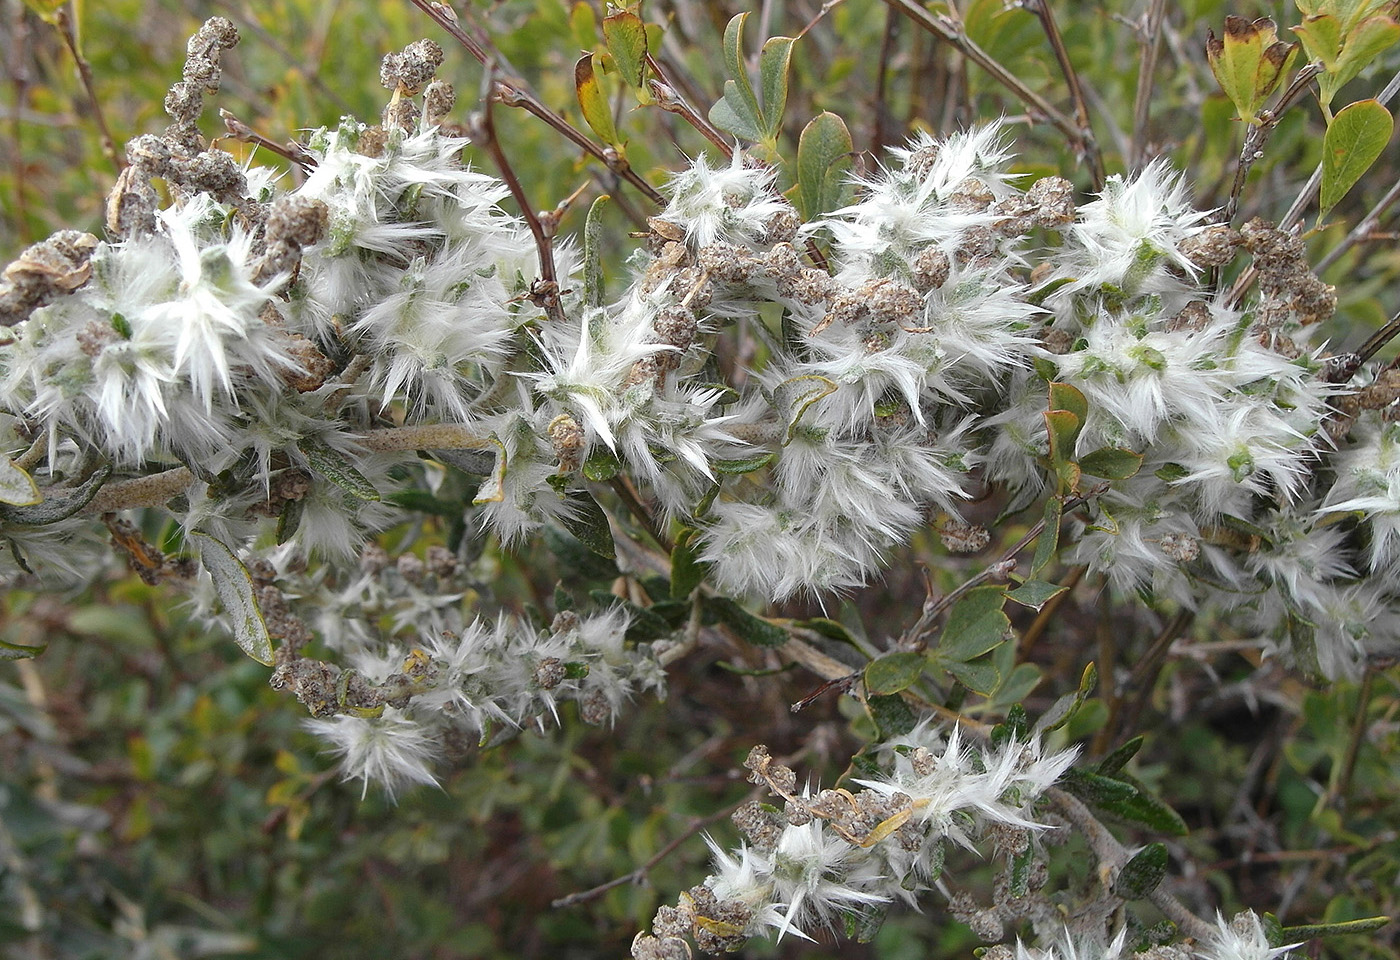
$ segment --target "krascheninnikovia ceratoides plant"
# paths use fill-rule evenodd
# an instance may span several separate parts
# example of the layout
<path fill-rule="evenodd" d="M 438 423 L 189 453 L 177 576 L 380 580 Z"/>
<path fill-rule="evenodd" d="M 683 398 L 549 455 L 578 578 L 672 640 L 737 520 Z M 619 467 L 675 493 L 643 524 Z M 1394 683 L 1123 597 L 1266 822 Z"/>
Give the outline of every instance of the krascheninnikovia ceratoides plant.
<path fill-rule="evenodd" d="M 548 319 L 530 299 L 540 269 L 529 231 L 499 208 L 505 188 L 458 160 L 466 141 L 442 132 L 452 91 L 431 75 L 442 53 L 424 42 L 385 67 L 395 97 L 379 126 L 348 119 L 309 138 L 304 183 L 285 193 L 268 173 L 207 148 L 194 125 L 232 27 L 214 20 L 190 44 L 199 82 L 179 85 L 165 136 L 137 138 L 109 207 L 109 242 L 67 232 L 30 249 L 7 272 L 0 303 L 17 336 L 0 351 L 0 401 L 13 442 L 42 435 L 57 501 L 100 460 L 136 476 L 171 467 L 111 506 L 160 503 L 182 526 L 245 552 L 266 551 L 273 515 L 284 550 L 254 566 L 250 584 L 279 640 L 274 682 L 297 693 L 354 777 L 397 785 L 426 781 L 446 731 L 522 727 L 576 698 L 586 719 L 607 722 L 635 690 L 663 688 L 663 673 L 648 650 L 625 642 L 625 614 L 561 615 L 547 631 L 502 618 L 493 629 L 453 608 L 449 564 L 429 575 L 411 563 L 343 565 L 397 515 L 381 498 L 392 489 L 431 485 L 435 469 L 411 457 L 418 448 L 483 474 L 476 512 L 506 543 L 595 510 L 584 479 L 625 471 L 667 516 L 693 526 L 711 582 L 724 592 L 778 598 L 859 587 L 931 516 L 974 550 L 986 542 L 959 514 L 980 486 L 1002 487 L 1020 509 L 1046 494 L 1084 494 L 1087 523 L 1077 521 L 1064 555 L 1128 590 L 1222 612 L 1327 675 L 1350 674 L 1397 642 L 1395 518 L 1400 512 L 1393 377 L 1353 391 L 1335 384 L 1310 332 L 1336 302 L 1303 264 L 1295 239 L 1258 222 L 1237 233 L 1191 207 L 1183 180 L 1157 161 L 1076 209 L 1070 184 L 1052 176 L 1023 187 L 1009 174 L 1005 124 L 911 141 L 860 186 L 857 202 L 807 225 L 775 190 L 773 171 L 740 152 L 719 168 L 700 156 L 675 178 L 627 290 L 612 303 L 565 292 L 562 319 Z M 709 894 L 750 911 L 719 939 L 772 927 L 781 932 L 907 893 L 934 874 L 927 841 L 980 834 L 988 819 L 1034 833 L 1031 805 L 1072 759 L 1028 741 L 982 757 L 973 779 L 1004 772 L 963 818 L 934 802 L 961 783 L 963 753 L 951 734 L 928 782 L 872 780 L 850 811 L 882 819 L 826 837 L 843 812 L 787 790 L 797 812 L 764 844 L 718 856 Z M 1245 248 L 1263 274 L 1259 299 L 1236 309 L 1200 281 Z M 6 529 L 21 557 L 88 529 L 79 504 L 68 515 Z M 1052 450 L 1044 416 L 1049 383 L 1082 404 L 1070 450 Z M 750 367 L 718 365 L 714 346 L 737 325 L 763 346 Z M 348 668 L 306 659 L 303 610 Z M 1368 551 L 1351 548 L 1334 521 L 1348 513 L 1371 540 Z M 1103 485 L 1078 484 L 1104 450 L 1117 455 Z M 682 907 L 675 923 L 715 935 L 711 915 Z M 346 627 L 330 631 L 315 618 L 350 598 Z M 808 239 L 828 244 L 831 270 L 803 260 Z M 150 178 L 169 183 L 174 203 L 159 210 Z M 1033 789 L 1011 783 L 1026 764 L 1039 771 Z M 59 561 L 89 573 L 78 555 L 74 539 Z M 576 269 L 567 244 L 555 264 L 565 277 Z M 1073 465 L 1073 482 L 1046 468 Z"/>

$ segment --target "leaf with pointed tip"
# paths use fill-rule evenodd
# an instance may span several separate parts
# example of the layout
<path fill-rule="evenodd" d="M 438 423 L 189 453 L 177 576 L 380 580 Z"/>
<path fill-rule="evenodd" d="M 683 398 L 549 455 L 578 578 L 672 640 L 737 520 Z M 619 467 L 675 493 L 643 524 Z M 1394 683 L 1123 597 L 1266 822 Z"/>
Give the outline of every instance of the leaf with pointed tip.
<path fill-rule="evenodd" d="M 232 623 L 236 642 L 249 657 L 269 666 L 273 665 L 273 654 L 270 637 L 262 614 L 256 602 L 252 580 L 245 566 L 225 544 L 210 535 L 196 531 L 188 535 L 199 547 L 201 563 L 210 574 L 217 595 Z"/>
<path fill-rule="evenodd" d="M 380 501 L 380 495 L 371 482 L 353 466 L 345 456 L 317 439 L 303 438 L 296 443 L 312 470 L 358 499 L 368 501 Z"/>
<path fill-rule="evenodd" d="M 1068 588 L 1064 586 L 1034 579 L 1026 581 L 1016 588 L 1007 592 L 1005 596 L 1019 604 L 1038 611 L 1052 598 Z"/>
<path fill-rule="evenodd" d="M 1102 447 L 1080 458 L 1078 464 L 1083 473 L 1112 480 L 1124 480 L 1132 477 L 1140 470 L 1144 458 L 1142 454 L 1127 449 L 1111 447 Z"/>
<path fill-rule="evenodd" d="M 867 697 L 866 702 L 871 718 L 875 723 L 882 739 L 888 739 L 906 734 L 917 725 L 918 719 L 903 698 L 897 695 Z"/>
<path fill-rule="evenodd" d="M 1161 883 L 1165 877 L 1168 865 L 1168 852 L 1164 843 L 1154 842 L 1141 849 L 1124 865 L 1114 882 L 1113 893 L 1126 900 L 1141 900 L 1149 896 Z"/>
<path fill-rule="evenodd" d="M 1071 412 L 1081 425 L 1088 419 L 1088 401 L 1084 394 L 1076 387 L 1071 384 L 1060 382 L 1051 382 L 1049 386 L 1049 401 L 1048 405 L 1050 410 L 1061 410 Z"/>
<path fill-rule="evenodd" d="M 1063 501 L 1058 497 L 1052 497 L 1047 501 L 1043 515 L 1043 528 L 1038 538 L 1031 569 L 1033 574 L 1038 574 L 1054 560 L 1057 554 Z"/>
<path fill-rule="evenodd" d="M 1373 917 L 1338 922 L 1281 927 L 1278 946 L 1315 939 L 1373 932 L 1391 922 L 1392 918 L 1388 916 L 1375 916 Z"/>
<path fill-rule="evenodd" d="M 40 503 L 44 498 L 30 475 L 8 458 L 0 456 L 0 504 L 19 506 L 30 506 Z"/>
<path fill-rule="evenodd" d="M 46 651 L 48 644 L 30 645 L 16 644 L 0 639 L 0 660 L 16 660 L 31 659 L 40 655 Z"/>
<path fill-rule="evenodd" d="M 695 528 L 685 527 L 675 537 L 671 557 L 671 568 L 670 595 L 672 599 L 681 600 L 687 599 L 705 578 L 710 565 L 699 558 L 700 534 Z"/>
<path fill-rule="evenodd" d="M 731 108 L 757 135 L 745 139 L 760 140 L 762 125 L 762 113 L 748 74 L 743 51 L 743 31 L 749 12 L 742 12 L 731 18 L 727 24 L 723 39 L 723 65 L 727 78 L 724 88 L 724 102 L 728 102 Z"/>
<path fill-rule="evenodd" d="M 1144 743 L 1145 739 L 1141 734 L 1132 738 L 1103 758 L 1099 763 L 1096 770 L 1099 774 L 1110 776 L 1117 774 L 1140 750 Z"/>
<path fill-rule="evenodd" d="M 710 462 L 711 467 L 716 474 L 723 475 L 741 475 L 753 472 L 770 464 L 776 457 L 776 453 L 769 451 L 743 458 L 728 460 L 715 460 Z"/>
<path fill-rule="evenodd" d="M 788 636 L 785 630 L 749 612 L 733 600 L 725 597 L 706 598 L 705 608 L 714 618 L 734 631 L 741 639 L 760 647 L 778 647 L 786 643 Z"/>
<path fill-rule="evenodd" d="M 971 662 L 942 662 L 941 666 L 959 682 L 969 690 L 980 695 L 990 695 L 1001 682 L 1001 675 L 996 665 L 988 660 L 979 660 Z"/>
<path fill-rule="evenodd" d="M 572 490 L 564 497 L 569 506 L 560 514 L 560 522 L 576 538 L 592 552 L 609 559 L 615 559 L 616 549 L 607 515 L 590 494 L 583 490 Z"/>
<path fill-rule="evenodd" d="M 757 142 L 764 138 L 759 120 L 746 112 L 746 103 L 738 91 L 738 85 L 733 81 L 725 81 L 723 98 L 713 105 L 707 117 L 714 126 L 741 139 L 753 142 Z"/>
<path fill-rule="evenodd" d="M 1097 670 L 1094 662 L 1089 662 L 1083 671 L 1079 685 L 1075 692 L 1060 697 L 1037 721 L 1033 728 L 1033 733 L 1038 737 L 1057 729 L 1070 721 L 1093 689 L 1097 681 Z"/>

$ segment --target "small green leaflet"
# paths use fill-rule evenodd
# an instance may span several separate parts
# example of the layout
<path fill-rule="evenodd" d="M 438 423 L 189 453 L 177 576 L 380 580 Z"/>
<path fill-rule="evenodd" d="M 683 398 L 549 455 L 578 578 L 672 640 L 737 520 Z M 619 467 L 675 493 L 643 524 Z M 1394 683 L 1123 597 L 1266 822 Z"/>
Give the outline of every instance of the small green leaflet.
<path fill-rule="evenodd" d="M 248 656 L 268 666 L 273 665 L 273 652 L 267 627 L 255 599 L 252 580 L 246 568 L 225 544 L 210 535 L 193 531 L 189 536 L 199 547 L 201 563 L 210 574 L 216 592 L 233 624 L 235 640 Z"/>

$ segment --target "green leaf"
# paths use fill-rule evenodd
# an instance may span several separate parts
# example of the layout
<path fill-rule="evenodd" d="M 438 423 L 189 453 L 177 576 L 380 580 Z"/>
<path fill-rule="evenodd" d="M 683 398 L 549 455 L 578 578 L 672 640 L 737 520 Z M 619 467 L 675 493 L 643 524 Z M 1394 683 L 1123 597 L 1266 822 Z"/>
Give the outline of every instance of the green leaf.
<path fill-rule="evenodd" d="M 711 461 L 711 467 L 716 474 L 723 475 L 740 475 L 753 472 L 769 464 L 776 459 L 777 454 L 771 451 L 767 451 L 744 458 L 728 460 L 719 460 Z"/>
<path fill-rule="evenodd" d="M 742 46 L 744 25 L 750 13 L 744 11 L 731 18 L 726 27 L 723 40 L 723 58 L 722 63 L 727 79 L 724 85 L 723 99 L 711 111 L 711 120 L 719 125 L 714 115 L 722 103 L 726 106 L 743 130 L 722 126 L 726 130 L 747 139 L 756 141 L 762 138 L 763 120 L 759 104 L 747 72 Z"/>
<path fill-rule="evenodd" d="M 1009 634 L 1010 622 L 1002 610 L 1005 599 L 1005 589 L 1000 586 L 983 586 L 970 590 L 952 606 L 940 638 L 938 653 L 942 660 L 957 662 L 964 662 L 984 654 L 1005 640 Z"/>
<path fill-rule="evenodd" d="M 1084 802 L 1098 806 L 1111 802 L 1118 802 L 1130 799 L 1138 793 L 1132 786 L 1114 778 L 1099 775 L 1074 768 L 1067 771 L 1061 779 L 1060 783 L 1065 789 Z"/>
<path fill-rule="evenodd" d="M 252 580 L 245 566 L 225 544 L 210 535 L 196 531 L 188 535 L 199 547 L 201 563 L 210 574 L 217 595 L 233 625 L 235 640 L 243 651 L 254 660 L 269 666 L 273 665 L 273 654 L 270 637 L 261 612 L 256 602 Z"/>
<path fill-rule="evenodd" d="M 980 660 L 972 662 L 940 661 L 940 665 L 959 682 L 973 692 L 985 696 L 990 695 L 1001 682 L 1001 674 L 996 665 L 988 660 Z"/>
<path fill-rule="evenodd" d="M 279 545 L 287 542 L 296 532 L 299 527 L 305 511 L 305 499 L 286 500 L 279 513 L 276 526 L 276 541 Z"/>
<path fill-rule="evenodd" d="M 1033 663 L 1022 663 L 1015 666 L 1005 677 L 994 693 L 992 704 L 997 707 L 1018 706 L 1040 683 L 1042 676 L 1040 668 Z"/>
<path fill-rule="evenodd" d="M 1334 70 L 1343 45 L 1342 24 L 1337 18 L 1331 15 L 1307 16 L 1301 25 L 1290 28 L 1293 33 L 1300 38 L 1301 43 L 1310 61 L 1320 61 L 1328 72 Z"/>
<path fill-rule="evenodd" d="M 1067 411 L 1073 414 L 1081 426 L 1087 420 L 1088 412 L 1088 402 L 1084 394 L 1077 388 L 1070 384 L 1061 382 L 1051 382 L 1049 386 L 1049 409 L 1053 411 Z"/>
<path fill-rule="evenodd" d="M 843 205 L 848 186 L 848 179 L 854 147 L 848 128 L 840 117 L 830 112 L 823 112 L 805 126 L 799 138 L 796 183 L 788 193 L 804 220 L 813 221 Z"/>
<path fill-rule="evenodd" d="M 671 555 L 671 568 L 670 595 L 674 600 L 685 600 L 703 580 L 709 569 L 709 564 L 700 560 L 698 554 L 700 533 L 693 528 L 685 527 L 676 535 Z"/>
<path fill-rule="evenodd" d="M 743 98 L 738 91 L 738 85 L 733 81 L 725 81 L 723 97 L 711 107 L 707 117 L 714 126 L 741 139 L 756 142 L 763 138 L 762 130 L 758 119 L 749 115 L 746 111 Z"/>
<path fill-rule="evenodd" d="M 32 645 L 16 644 L 0 639 L 0 660 L 17 660 L 30 659 L 38 656 L 46 651 L 48 644 Z"/>
<path fill-rule="evenodd" d="M 504 491 L 503 486 L 507 464 L 507 456 L 504 444 L 493 434 L 488 437 L 488 442 L 495 447 L 495 462 L 491 473 L 481 484 L 472 502 L 475 506 L 487 503 L 500 502 L 504 499 Z"/>
<path fill-rule="evenodd" d="M 759 59 L 759 69 L 764 139 L 773 140 L 781 133 L 783 117 L 788 96 L 788 71 L 794 39 L 787 37 L 774 37 L 767 40 L 761 48 Z"/>
<path fill-rule="evenodd" d="M 924 654 L 910 651 L 901 651 L 884 655 L 869 662 L 864 671 L 865 686 L 868 693 L 876 695 L 888 695 L 898 693 L 906 689 L 920 678 L 927 663 L 927 659 Z"/>
<path fill-rule="evenodd" d="M 1043 529 L 1038 538 L 1031 568 L 1033 574 L 1037 574 L 1048 566 L 1055 559 L 1058 549 L 1058 543 L 1063 502 L 1059 497 L 1052 497 L 1047 501 L 1043 516 Z"/>
<path fill-rule="evenodd" d="M 1141 900 L 1150 895 L 1160 884 L 1166 875 L 1168 864 L 1168 852 L 1164 843 L 1154 842 L 1141 849 L 1124 865 L 1114 883 L 1113 893 L 1127 900 Z"/>
<path fill-rule="evenodd" d="M 789 639 L 786 630 L 750 613 L 733 600 L 725 597 L 706 598 L 705 608 L 719 621 L 735 632 L 741 639 L 760 647 L 780 647 Z"/>
<path fill-rule="evenodd" d="M 583 490 L 572 490 L 564 497 L 570 506 L 560 515 L 560 523 L 586 547 L 594 553 L 609 559 L 616 559 L 615 547 L 607 515 L 588 492 Z"/>
<path fill-rule="evenodd" d="M 112 475 L 112 467 L 104 465 L 78 487 L 60 491 L 48 490 L 44 499 L 37 504 L 26 506 L 0 506 L 0 522 L 19 525 L 39 526 L 55 523 L 76 514 L 90 503 L 100 488 Z"/>
<path fill-rule="evenodd" d="M 1080 458 L 1077 462 L 1083 473 L 1112 480 L 1121 480 L 1130 478 L 1140 470 L 1144 458 L 1142 454 L 1121 448 L 1102 447 Z"/>
<path fill-rule="evenodd" d="M 573 42 L 577 49 L 584 50 L 592 50 L 596 43 L 596 16 L 590 4 L 580 0 L 573 5 L 570 12 L 570 30 Z"/>
<path fill-rule="evenodd" d="M 1132 738 L 1103 758 L 1096 767 L 1096 772 L 1106 776 L 1112 776 L 1118 773 L 1140 750 L 1143 745 L 1145 738 L 1141 735 Z"/>
<path fill-rule="evenodd" d="M 609 50 L 624 81 L 634 88 L 640 88 L 643 82 L 647 44 L 646 30 L 642 20 L 635 14 L 629 11 L 623 11 L 603 18 L 603 33 Z"/>
<path fill-rule="evenodd" d="M 1090 662 L 1083 671 L 1079 685 L 1076 691 L 1061 697 L 1039 718 L 1034 726 L 1033 731 L 1037 736 L 1042 736 L 1059 728 L 1070 721 L 1093 689 L 1097 681 L 1097 670 L 1094 663 Z"/>
<path fill-rule="evenodd" d="M 1298 51 L 1298 43 L 1287 44 L 1277 39 L 1276 24 L 1267 17 L 1252 21 L 1232 15 L 1226 17 L 1224 38 L 1218 38 L 1211 31 L 1207 43 L 1207 54 L 1210 67 L 1222 89 L 1235 106 L 1239 118 L 1253 124 L 1265 100 L 1277 89 Z"/>
<path fill-rule="evenodd" d="M 879 732 L 881 739 L 888 739 L 906 734 L 917 725 L 918 719 L 903 698 L 897 695 L 887 696 L 867 696 L 866 703 L 869 713 Z"/>
<path fill-rule="evenodd" d="M 597 197 L 591 205 L 586 220 L 583 243 L 584 305 L 588 307 L 602 307 L 605 301 L 605 278 L 601 260 L 603 247 L 602 230 L 602 210 L 610 200 L 609 195 L 604 194 Z"/>
<path fill-rule="evenodd" d="M 303 438 L 296 444 L 312 470 L 358 499 L 368 501 L 380 501 L 380 495 L 373 485 L 342 454 L 315 438 Z"/>
<path fill-rule="evenodd" d="M 1184 820 L 1169 805 L 1148 791 L 1135 779 L 1121 772 L 1110 779 L 1132 788 L 1132 796 L 1112 798 L 1095 802 L 1100 809 L 1125 821 L 1139 824 L 1159 833 L 1178 836 L 1185 836 L 1190 831 Z"/>
<path fill-rule="evenodd" d="M 1281 928 L 1278 945 L 1328 937 L 1368 933 L 1378 929 L 1391 922 L 1392 918 L 1388 916 L 1375 916 L 1373 917 L 1329 923 L 1298 925 Z"/>
<path fill-rule="evenodd" d="M 595 55 L 590 53 L 580 57 L 576 63 L 574 72 L 576 95 L 585 121 L 598 137 L 606 143 L 616 148 L 620 146 L 619 139 L 613 120 L 611 105 L 597 78 L 593 61 Z"/>
<path fill-rule="evenodd" d="M 31 506 L 40 503 L 44 498 L 30 475 L 8 458 L 0 456 L 0 504 L 19 506 Z"/>
<path fill-rule="evenodd" d="M 1052 598 L 1060 593 L 1064 592 L 1067 588 L 1061 585 L 1033 579 L 1026 581 L 1013 590 L 1007 591 L 1006 596 L 1017 603 L 1038 611 Z"/>
<path fill-rule="evenodd" d="M 1083 423 L 1073 413 L 1063 410 L 1051 410 L 1044 413 L 1049 439 L 1049 454 L 1052 465 L 1057 468 L 1074 460 L 1075 444 Z"/>
<path fill-rule="evenodd" d="M 614 478 L 620 473 L 622 465 L 617 456 L 610 450 L 600 446 L 586 458 L 582 468 L 582 473 L 585 478 L 594 482 L 605 482 Z"/>
<path fill-rule="evenodd" d="M 773 390 L 773 404 L 787 426 L 785 443 L 790 442 L 803 415 L 812 404 L 836 391 L 837 387 L 835 382 L 825 377 L 816 375 L 803 375 L 780 382 Z"/>
<path fill-rule="evenodd" d="M 1335 115 L 1324 136 L 1323 171 L 1319 200 L 1319 223 L 1323 219 L 1379 157 L 1390 140 L 1394 124 L 1390 113 L 1378 100 L 1370 99 L 1350 104 Z"/>
<path fill-rule="evenodd" d="M 1345 44 L 1336 63 L 1335 77 L 1328 77 L 1338 89 L 1356 77 L 1362 69 L 1374 61 L 1376 57 L 1400 40 L 1400 24 L 1385 14 L 1366 18 L 1347 31 Z"/>

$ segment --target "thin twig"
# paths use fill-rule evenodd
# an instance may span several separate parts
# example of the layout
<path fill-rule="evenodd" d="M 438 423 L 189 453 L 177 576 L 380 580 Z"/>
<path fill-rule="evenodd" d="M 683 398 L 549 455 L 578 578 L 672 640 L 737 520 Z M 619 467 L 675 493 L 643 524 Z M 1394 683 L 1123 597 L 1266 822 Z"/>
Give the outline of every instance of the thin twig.
<path fill-rule="evenodd" d="M 1320 162 L 1283 217 L 1279 221 L 1278 228 L 1282 230 L 1291 230 L 1295 224 L 1301 221 L 1304 211 L 1318 193 L 1322 178 L 1323 166 Z M 1225 299 L 1226 305 L 1232 308 L 1238 307 L 1247 291 L 1257 277 L 1257 268 L 1251 264 L 1238 278 Z M 1385 107 L 1400 91 L 1400 72 L 1396 73 L 1375 99 Z"/>
<path fill-rule="evenodd" d="M 665 206 L 665 199 L 659 192 L 639 176 L 616 151 L 596 143 L 541 101 L 519 77 L 501 75 L 497 77 L 489 95 L 496 101 L 508 106 L 520 107 L 543 121 L 587 153 L 606 165 L 655 203 Z M 446 5 L 427 0 L 409 0 L 426 14 L 484 66 L 489 62 L 502 63 L 500 56 L 488 55 L 486 48 L 461 28 L 456 15 Z"/>
<path fill-rule="evenodd" d="M 1126 702 L 1116 697 L 1111 700 L 1109 718 L 1102 729 L 1106 734 L 1104 746 L 1122 740 L 1123 734 L 1134 730 L 1146 704 L 1150 699 L 1158 677 L 1177 638 L 1188 628 L 1195 618 L 1195 612 L 1183 609 L 1177 612 L 1158 634 L 1133 669 L 1127 688 L 1137 692 L 1133 699 Z"/>
<path fill-rule="evenodd" d="M 1400 199 L 1400 180 L 1397 181 L 1357 225 L 1337 246 L 1327 253 L 1314 269 L 1314 273 L 1320 274 L 1328 268 L 1355 245 L 1373 234 L 1379 226 L 1381 218 L 1387 209 Z"/>
<path fill-rule="evenodd" d="M 935 36 L 954 47 L 966 58 L 980 67 L 1025 104 L 1032 112 L 1044 118 L 1074 142 L 1082 145 L 1081 133 L 1074 121 L 1056 108 L 993 58 L 967 35 L 962 24 L 946 14 L 935 14 L 913 0 L 883 0 L 886 4 L 898 10 Z"/>
<path fill-rule="evenodd" d="M 1309 63 L 1300 69 L 1273 109 L 1261 111 L 1257 118 L 1257 123 L 1248 128 L 1237 164 L 1235 176 L 1230 195 L 1220 221 L 1227 224 L 1232 222 L 1238 210 L 1241 195 L 1250 170 L 1255 162 L 1262 158 L 1265 146 L 1286 109 L 1306 90 L 1316 76 L 1323 72 L 1323 65 L 1319 63 Z"/>
<path fill-rule="evenodd" d="M 1088 569 L 1087 565 L 1072 566 L 1067 575 L 1059 585 L 1065 588 L 1052 596 L 1042 607 L 1030 625 L 1022 635 L 1018 655 L 1020 659 L 1025 659 L 1039 637 L 1053 620 L 1059 608 L 1070 596 Z"/>
<path fill-rule="evenodd" d="M 675 114 L 683 119 L 719 150 L 727 159 L 733 156 L 733 146 L 720 130 L 713 125 L 694 108 L 658 61 L 648 54 L 645 59 L 655 76 L 648 84 L 659 108 Z"/>
<path fill-rule="evenodd" d="M 470 125 L 473 143 L 487 152 L 493 159 L 501 176 L 534 238 L 540 267 L 540 278 L 532 284 L 530 300 L 545 310 L 552 321 L 561 322 L 565 320 L 562 307 L 553 250 L 552 233 L 545 228 L 532 206 L 497 137 L 493 120 L 493 96 L 483 96 L 482 112 L 473 117 Z M 494 88 L 494 64 L 488 62 L 482 86 L 488 91 Z"/>
<path fill-rule="evenodd" d="M 893 7 L 886 10 L 886 20 L 883 32 L 877 68 L 873 110 L 874 114 L 870 140 L 870 151 L 872 155 L 879 156 L 884 146 L 892 139 L 893 135 L 887 128 L 890 116 L 887 83 L 897 35 L 898 13 Z"/>
<path fill-rule="evenodd" d="M 1358 757 L 1360 746 L 1365 734 L 1367 725 L 1367 717 L 1376 671 L 1368 667 L 1365 672 L 1357 696 L 1357 704 L 1352 724 L 1345 756 L 1338 775 L 1328 787 L 1325 804 L 1330 805 L 1339 801 L 1344 805 L 1348 796 Z"/>
<path fill-rule="evenodd" d="M 126 163 L 119 152 L 106 120 L 100 101 L 95 91 L 91 65 L 81 53 L 70 17 L 63 6 L 55 12 L 54 21 L 76 65 L 96 123 L 99 129 L 101 150 L 119 174 Z"/>
<path fill-rule="evenodd" d="M 1151 101 L 1155 80 L 1155 72 L 1162 39 L 1162 25 L 1167 0 L 1152 0 L 1143 29 L 1145 35 L 1140 55 L 1131 144 L 1130 169 L 1139 170 L 1145 162 L 1149 138 L 1149 122 Z"/>
<path fill-rule="evenodd" d="M 993 579 L 1005 579 L 1015 568 L 1017 555 L 1040 536 L 1045 528 L 1044 517 L 1030 527 L 1024 535 L 994 562 L 947 594 L 935 600 L 931 595 L 925 602 L 919 619 L 901 635 L 895 646 L 900 650 L 923 650 L 938 618 L 958 599 L 973 588 Z M 1106 491 L 1109 485 L 1105 482 L 1084 495 L 1066 500 L 1061 511 L 1062 516 L 1069 511 L 1075 509 Z"/>
<path fill-rule="evenodd" d="M 264 148 L 301 168 L 307 174 L 317 166 L 316 158 L 302 146 L 294 142 L 283 145 L 257 132 L 226 109 L 220 107 L 219 114 L 224 123 L 228 138 Z"/>
<path fill-rule="evenodd" d="M 1051 787 L 1044 794 L 1062 815 L 1085 837 L 1099 862 L 1101 878 L 1109 884 L 1131 857 L 1127 850 L 1080 800 L 1060 788 Z M 1199 941 L 1209 941 L 1214 932 L 1212 927 L 1197 917 L 1177 899 L 1169 894 L 1159 885 L 1146 896 L 1165 916 L 1176 924 L 1181 933 Z"/>
<path fill-rule="evenodd" d="M 1071 61 L 1051 8 L 1046 0 L 1023 0 L 1022 6 L 1038 18 L 1068 86 L 1078 128 L 1077 142 L 1083 158 L 1089 166 L 1092 190 L 1097 191 L 1104 187 L 1105 173 L 1103 159 L 1094 134 L 1080 79 Z"/>
<path fill-rule="evenodd" d="M 15 107 L 11 120 L 11 134 L 13 145 L 11 168 L 14 178 L 15 220 L 20 242 L 27 244 L 31 238 L 28 215 L 26 172 L 26 161 L 23 148 L 23 116 L 29 83 L 28 66 L 20 52 L 26 48 L 28 28 L 24 12 L 26 8 L 23 4 L 16 4 L 11 25 L 9 44 L 10 75 L 14 93 Z"/>

